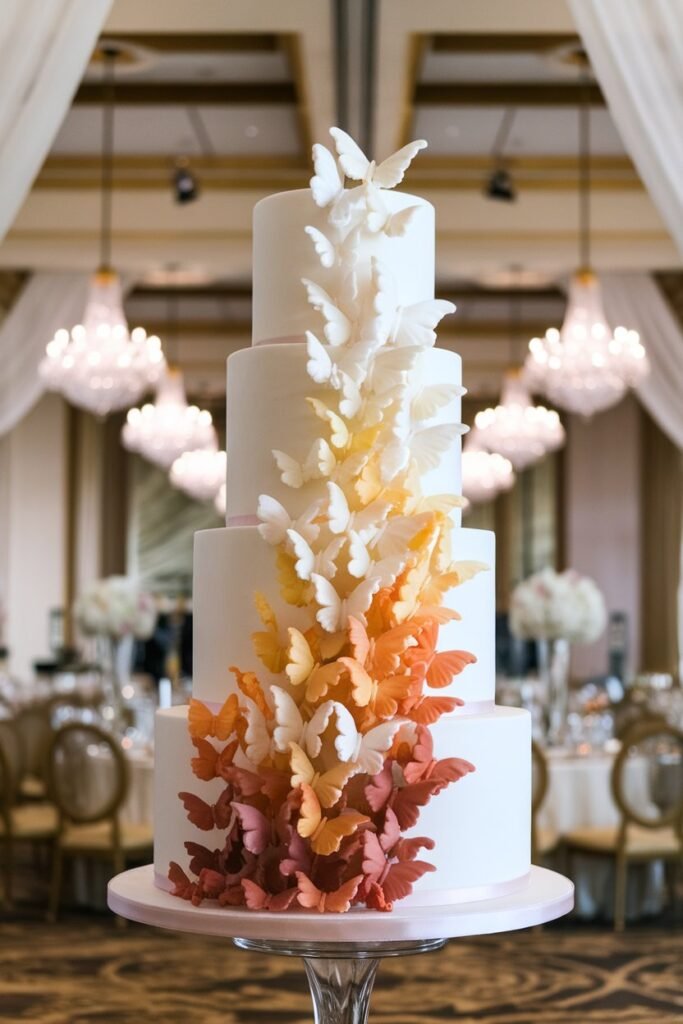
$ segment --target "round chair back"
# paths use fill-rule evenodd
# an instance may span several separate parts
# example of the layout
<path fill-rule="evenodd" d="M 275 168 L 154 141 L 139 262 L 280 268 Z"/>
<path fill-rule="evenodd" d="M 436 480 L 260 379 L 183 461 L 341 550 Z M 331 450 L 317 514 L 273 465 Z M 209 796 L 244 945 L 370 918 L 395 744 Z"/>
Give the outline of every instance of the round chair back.
<path fill-rule="evenodd" d="M 75 824 L 89 824 L 115 817 L 127 794 L 129 777 L 125 755 L 116 739 L 99 727 L 88 723 L 71 722 L 58 729 L 53 736 L 48 755 L 48 770 L 50 794 L 60 813 L 61 817 Z"/>
<path fill-rule="evenodd" d="M 623 736 L 621 749 L 615 760 L 611 780 L 613 797 L 622 815 L 622 821 L 653 829 L 672 827 L 679 831 L 683 826 L 683 732 L 663 721 L 648 721 L 633 726 Z"/>
<path fill-rule="evenodd" d="M 8 771 L 8 786 L 12 801 L 15 802 L 19 792 L 21 784 L 26 772 L 25 752 L 21 734 L 16 719 L 0 719 L 0 743 Z"/>
<path fill-rule="evenodd" d="M 38 706 L 33 706 L 23 709 L 17 716 L 16 722 L 25 753 L 25 770 L 27 774 L 42 779 L 46 778 L 47 760 L 47 755 L 53 732 L 48 708 L 45 704 Z"/>

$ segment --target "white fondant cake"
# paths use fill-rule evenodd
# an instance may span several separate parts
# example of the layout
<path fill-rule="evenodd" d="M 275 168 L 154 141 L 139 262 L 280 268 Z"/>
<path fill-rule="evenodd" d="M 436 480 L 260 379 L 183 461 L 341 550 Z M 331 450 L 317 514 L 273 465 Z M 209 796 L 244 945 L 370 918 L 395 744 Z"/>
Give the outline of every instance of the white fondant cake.
<path fill-rule="evenodd" d="M 333 128 L 337 156 L 316 145 L 311 190 L 275 195 L 257 205 L 254 215 L 253 347 L 228 359 L 226 528 L 196 534 L 194 557 L 194 664 L 192 705 L 157 714 L 155 868 L 157 884 L 199 904 L 205 897 L 252 908 L 346 911 L 352 905 L 388 910 L 397 898 L 419 905 L 489 898 L 523 886 L 530 867 L 530 720 L 524 711 L 495 707 L 495 555 L 493 534 L 460 527 L 461 367 L 458 355 L 433 348 L 436 324 L 452 306 L 434 300 L 434 216 L 428 202 L 391 191 L 423 143 L 413 143 L 379 165 L 369 162 L 347 135 Z M 361 184 L 346 190 L 342 173 Z"/>

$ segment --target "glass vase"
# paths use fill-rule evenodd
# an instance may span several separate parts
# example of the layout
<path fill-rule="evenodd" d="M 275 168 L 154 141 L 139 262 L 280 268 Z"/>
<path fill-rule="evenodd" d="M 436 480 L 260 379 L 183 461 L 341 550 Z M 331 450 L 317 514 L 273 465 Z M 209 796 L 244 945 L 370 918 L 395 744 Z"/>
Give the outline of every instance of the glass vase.
<path fill-rule="evenodd" d="M 134 640 L 131 635 L 120 637 L 105 635 L 98 637 L 99 661 L 102 679 L 103 701 L 103 715 L 113 730 L 119 733 L 124 733 L 129 723 L 126 713 L 126 707 L 123 689 L 130 680 Z"/>
<path fill-rule="evenodd" d="M 566 638 L 537 639 L 538 668 L 540 677 L 544 684 L 546 704 L 545 724 L 546 730 L 546 742 L 549 747 L 561 747 L 566 743 L 569 684 L 570 644 Z"/>

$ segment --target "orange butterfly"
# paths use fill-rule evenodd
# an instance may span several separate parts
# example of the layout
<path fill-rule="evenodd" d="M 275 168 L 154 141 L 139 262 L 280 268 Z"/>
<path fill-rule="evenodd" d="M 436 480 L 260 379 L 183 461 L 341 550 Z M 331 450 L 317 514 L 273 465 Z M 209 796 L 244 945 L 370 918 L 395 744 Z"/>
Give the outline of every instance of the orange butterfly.
<path fill-rule="evenodd" d="M 190 702 L 188 717 L 190 735 L 194 738 L 204 738 L 210 736 L 224 742 L 235 730 L 240 711 L 237 695 L 233 693 L 226 700 L 219 712 L 215 716 L 204 703 L 193 698 Z"/>
<path fill-rule="evenodd" d="M 303 872 L 296 872 L 298 887 L 298 901 L 303 908 L 315 910 L 321 913 L 327 912 L 344 913 L 348 911 L 363 879 L 361 874 L 342 884 L 335 892 L 321 892 Z"/>
<path fill-rule="evenodd" d="M 376 638 L 369 638 L 366 627 L 358 620 L 349 616 L 348 635 L 352 647 L 354 659 L 362 665 L 373 676 L 381 678 L 394 674 L 400 665 L 401 659 L 406 650 L 417 643 L 415 635 L 418 631 L 418 627 L 412 627 L 408 622 L 384 632 Z"/>
<path fill-rule="evenodd" d="M 293 887 L 276 894 L 269 894 L 257 884 L 248 879 L 242 879 L 241 883 L 246 905 L 250 910 L 268 910 L 274 912 L 281 912 L 289 909 L 296 900 L 298 895 L 298 887 Z"/>
<path fill-rule="evenodd" d="M 269 603 L 263 594 L 257 592 L 254 597 L 255 606 L 265 630 L 252 632 L 252 643 L 257 656 L 269 671 L 278 674 L 283 670 L 286 662 L 286 654 L 285 649 L 281 642 L 279 629 L 276 617 Z"/>
<path fill-rule="evenodd" d="M 353 810 L 344 811 L 337 817 L 330 819 L 322 816 L 321 804 L 313 788 L 307 783 L 301 783 L 302 797 L 299 820 L 297 824 L 297 832 L 302 838 L 309 839 L 314 853 L 325 856 L 338 852 L 343 839 L 354 834 L 360 826 L 370 821 L 367 817 Z"/>
<path fill-rule="evenodd" d="M 460 673 L 468 665 L 476 662 L 476 657 L 469 652 L 462 650 L 454 650 L 438 652 L 436 648 L 439 628 L 437 623 L 432 622 L 425 626 L 419 635 L 417 646 L 406 653 L 406 659 L 413 667 L 413 676 L 425 679 L 429 687 L 436 688 L 444 688 L 450 684 L 454 676 Z"/>
<path fill-rule="evenodd" d="M 352 688 L 352 696 L 356 705 L 361 708 L 367 707 L 377 719 L 387 719 L 393 717 L 398 710 L 399 702 L 407 697 L 414 682 L 410 676 L 391 675 L 378 681 L 374 679 L 359 662 L 351 658 L 342 657 L 338 659 L 348 670 Z"/>
<path fill-rule="evenodd" d="M 460 698 L 452 697 L 434 697 L 422 696 L 417 699 L 407 701 L 402 708 L 402 713 L 418 724 L 425 725 L 433 724 L 443 715 L 451 712 L 465 703 Z"/>
<path fill-rule="evenodd" d="M 191 740 L 197 751 L 197 755 L 191 759 L 192 770 L 195 776 L 204 781 L 210 781 L 217 777 L 225 777 L 224 772 L 231 765 L 238 746 L 238 740 L 234 740 L 220 752 L 207 740 L 200 737 L 195 737 Z"/>
<path fill-rule="evenodd" d="M 235 675 L 240 691 L 254 703 L 267 720 L 273 718 L 273 711 L 268 703 L 261 685 L 255 674 L 251 672 L 242 673 L 236 666 L 230 666 L 230 671 Z"/>

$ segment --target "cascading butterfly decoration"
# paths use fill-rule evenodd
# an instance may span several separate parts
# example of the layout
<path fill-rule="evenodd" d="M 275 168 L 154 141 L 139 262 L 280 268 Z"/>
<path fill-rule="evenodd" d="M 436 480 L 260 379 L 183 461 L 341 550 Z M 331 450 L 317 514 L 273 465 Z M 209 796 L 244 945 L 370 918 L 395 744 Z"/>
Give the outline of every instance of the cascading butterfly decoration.
<path fill-rule="evenodd" d="M 461 704 L 460 698 L 438 694 L 475 659 L 468 651 L 438 651 L 439 627 L 460 616 L 442 604 L 445 593 L 487 567 L 481 563 L 452 561 L 450 513 L 460 500 L 450 495 L 423 497 L 419 478 L 434 468 L 464 430 L 460 423 L 429 422 L 464 391 L 454 384 L 421 385 L 420 363 L 436 338 L 436 325 L 454 306 L 438 299 L 401 307 L 392 277 L 375 257 L 363 269 L 358 252 L 368 235 L 402 236 L 421 208 L 416 205 L 392 212 L 381 193 L 396 186 L 425 141 L 413 142 L 377 166 L 344 131 L 332 128 L 337 155 L 319 144 L 313 147 L 312 199 L 327 212 L 327 231 L 306 227 L 327 279 L 326 286 L 304 279 L 309 303 L 323 318 L 322 337 L 307 331 L 307 374 L 325 390 L 306 400 L 322 431 L 305 453 L 272 452 L 283 483 L 295 490 L 314 480 L 323 494 L 295 519 L 274 497 L 261 496 L 257 510 L 262 538 L 276 549 L 276 577 L 284 601 L 310 612 L 307 630 L 279 622 L 265 595 L 257 594 L 254 603 L 263 628 L 253 633 L 254 654 L 279 683 L 264 687 L 255 673 L 233 667 L 238 689 L 217 713 L 192 700 L 188 724 L 196 753 L 191 766 L 198 781 L 223 780 L 225 787 L 213 805 L 190 793 L 179 793 L 189 820 L 202 831 L 221 830 L 223 846 L 213 851 L 188 841 L 189 875 L 175 862 L 168 873 L 175 895 L 199 905 L 206 897 L 227 906 L 279 912 L 295 907 L 322 912 L 344 912 L 354 905 L 389 911 L 432 866 L 418 856 L 435 845 L 430 838 L 404 835 L 416 826 L 422 806 L 475 767 L 462 758 L 435 759 L 429 726 Z M 344 177 L 360 183 L 347 190 Z"/>

